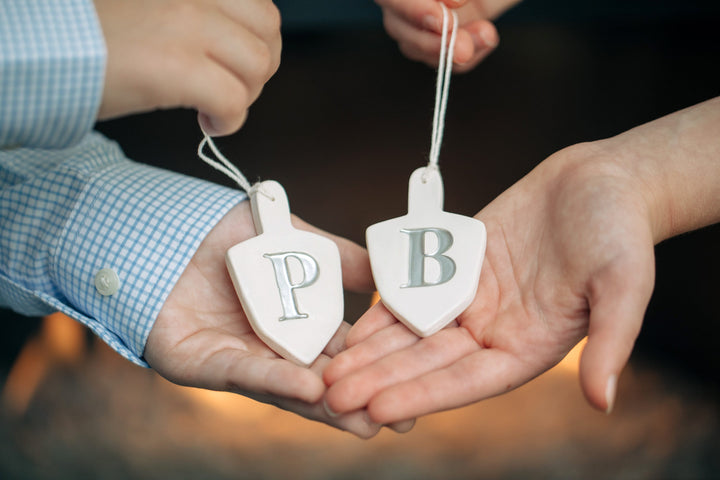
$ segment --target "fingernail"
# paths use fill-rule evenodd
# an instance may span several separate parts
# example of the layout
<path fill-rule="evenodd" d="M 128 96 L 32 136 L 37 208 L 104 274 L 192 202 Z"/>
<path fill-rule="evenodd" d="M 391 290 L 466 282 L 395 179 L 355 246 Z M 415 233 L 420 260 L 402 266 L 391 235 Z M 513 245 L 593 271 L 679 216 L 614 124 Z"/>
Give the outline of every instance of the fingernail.
<path fill-rule="evenodd" d="M 440 32 L 441 30 L 441 24 L 440 20 L 435 17 L 431 15 L 424 16 L 422 21 L 424 28 L 431 31 Z"/>
<path fill-rule="evenodd" d="M 605 413 L 610 414 L 613 409 L 616 395 L 617 385 L 617 377 L 615 374 L 611 374 L 607 381 L 605 393 L 606 403 L 607 405 Z"/>
<path fill-rule="evenodd" d="M 490 29 L 484 28 L 474 34 L 473 35 L 473 41 L 476 42 L 480 41 L 484 46 L 491 48 L 496 48 L 499 42 L 497 35 Z M 476 35 L 480 35 L 477 38 Z"/>
<path fill-rule="evenodd" d="M 333 411 L 329 406 L 326 400 L 327 399 L 323 399 L 323 407 L 325 411 L 329 417 L 334 418 L 338 417 L 340 414 L 336 412 Z"/>
<path fill-rule="evenodd" d="M 200 113 L 198 116 L 198 120 L 201 128 L 204 133 L 209 136 L 217 136 L 219 133 L 213 124 L 212 118 L 206 114 Z"/>

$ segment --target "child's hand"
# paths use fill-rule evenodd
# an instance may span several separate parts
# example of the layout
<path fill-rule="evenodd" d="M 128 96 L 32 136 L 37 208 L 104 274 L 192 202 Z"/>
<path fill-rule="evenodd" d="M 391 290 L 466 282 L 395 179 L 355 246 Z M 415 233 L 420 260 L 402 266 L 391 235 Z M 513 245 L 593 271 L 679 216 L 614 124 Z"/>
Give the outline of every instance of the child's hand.
<path fill-rule="evenodd" d="M 281 44 L 279 12 L 270 0 L 221 1 L 217 0 L 94 0 L 105 36 L 108 52 L 105 86 L 99 117 L 105 119 L 127 114 L 165 108 L 184 107 L 197 109 L 202 126 L 209 135 L 227 135 L 239 129 L 245 121 L 249 107 L 259 95 L 265 83 L 279 67 Z"/>
<path fill-rule="evenodd" d="M 438 0 L 376 0 L 383 10 L 384 22 L 388 34 L 398 42 L 400 49 L 408 58 L 426 63 L 431 66 L 437 66 L 442 32 L 442 11 Z M 454 55 L 455 71 L 466 71 L 472 69 L 498 45 L 499 39 L 497 31 L 490 20 L 495 18 L 519 0 L 442 0 L 448 7 L 457 9 L 460 27 L 457 37 Z"/>

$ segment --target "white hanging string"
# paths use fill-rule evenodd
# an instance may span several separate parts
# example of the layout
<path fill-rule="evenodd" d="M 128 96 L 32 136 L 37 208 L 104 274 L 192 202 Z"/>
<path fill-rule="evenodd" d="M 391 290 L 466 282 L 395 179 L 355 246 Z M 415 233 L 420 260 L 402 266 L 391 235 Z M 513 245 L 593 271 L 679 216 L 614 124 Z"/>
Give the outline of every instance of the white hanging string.
<path fill-rule="evenodd" d="M 199 158 L 212 167 L 223 173 L 238 184 L 240 188 L 249 194 L 256 190 L 265 195 L 269 198 L 274 201 L 274 197 L 266 193 L 257 186 L 262 184 L 251 185 L 244 175 L 240 171 L 237 167 L 230 162 L 220 151 L 214 143 L 211 137 L 203 131 L 204 137 L 198 147 L 197 153 Z M 207 144 L 213 153 L 218 160 L 213 159 L 202 151 Z"/>
<path fill-rule="evenodd" d="M 441 45 L 436 88 L 436 95 L 433 122 L 433 126 L 429 159 L 428 168 L 437 168 L 444 129 L 445 116 L 447 105 L 455 44 L 457 35 L 458 17 L 455 11 L 450 12 L 453 20 L 452 28 L 449 45 L 447 41 L 449 20 L 447 7 L 441 3 L 443 15 Z"/>

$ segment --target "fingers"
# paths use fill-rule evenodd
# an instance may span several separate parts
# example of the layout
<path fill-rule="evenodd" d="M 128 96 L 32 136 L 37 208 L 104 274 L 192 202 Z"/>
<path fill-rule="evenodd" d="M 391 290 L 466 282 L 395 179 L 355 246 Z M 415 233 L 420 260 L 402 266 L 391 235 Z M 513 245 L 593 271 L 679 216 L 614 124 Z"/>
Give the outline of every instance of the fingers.
<path fill-rule="evenodd" d="M 497 48 L 499 41 L 499 36 L 496 28 L 493 23 L 486 20 L 478 20 L 464 26 L 464 28 L 471 38 L 474 50 L 470 58 L 463 63 L 456 66 L 453 70 L 459 73 L 466 72 L 470 70 L 476 66 Z"/>
<path fill-rule="evenodd" d="M 389 387 L 420 378 L 430 372 L 447 367 L 480 348 L 467 330 L 460 328 L 449 328 L 422 339 L 411 339 L 409 329 L 404 332 L 398 329 L 403 325 L 397 324 L 375 334 L 362 343 L 339 355 L 337 359 L 344 356 L 351 359 L 349 363 L 360 366 L 331 384 L 326 396 L 327 403 L 334 411 L 343 412 L 355 410 L 368 404 L 375 395 Z M 398 418 L 388 418 L 386 423 L 412 418 L 416 415 L 409 414 Z M 445 394 L 452 397 L 455 391 L 446 389 Z M 330 375 L 326 374 L 326 381 Z"/>
<path fill-rule="evenodd" d="M 311 420 L 320 421 L 329 425 L 349 432 L 361 438 L 367 439 L 372 437 L 379 432 L 383 425 L 372 421 L 365 409 L 339 415 L 328 411 L 322 401 L 310 403 L 299 400 L 254 392 L 238 392 L 265 403 L 269 403 L 286 410 L 291 411 Z M 329 356 L 321 355 L 310 368 L 318 377 L 330 361 Z M 406 421 L 398 422 L 387 426 L 399 433 L 405 433 L 413 428 L 415 421 L 411 419 Z"/>
<path fill-rule="evenodd" d="M 177 102 L 187 107 L 195 108 L 198 112 L 198 119 L 204 131 L 211 136 L 219 136 L 231 133 L 240 128 L 246 119 L 248 106 L 252 103 L 255 93 L 251 91 L 246 83 L 242 81 L 230 71 L 213 61 L 209 60 L 204 62 L 202 68 L 185 74 L 183 85 L 173 92 L 168 92 L 169 96 L 165 99 L 160 100 L 160 107 L 169 107 Z M 218 90 L 226 93 L 223 97 L 217 95 Z"/>
<path fill-rule="evenodd" d="M 161 0 L 129 0 L 122 2 L 111 0 L 97 0 L 95 4 L 102 26 L 108 50 L 105 87 L 98 118 L 110 118 L 131 113 L 183 106 L 198 109 L 201 127 L 212 136 L 231 134 L 242 126 L 247 116 L 247 110 L 259 95 L 265 82 L 274 74 L 279 65 L 281 45 L 279 12 L 270 0 L 250 0 L 239 2 L 228 0 L 178 0 L 170 4 Z"/>
<path fill-rule="evenodd" d="M 373 306 L 359 318 L 348 333 L 346 340 L 346 346 L 351 347 L 363 341 L 378 331 L 398 322 L 393 314 L 387 309 L 381 301 Z"/>
<path fill-rule="evenodd" d="M 275 357 L 262 357 L 243 350 L 231 349 L 227 349 L 219 351 L 204 363 L 202 367 L 202 375 L 197 379 L 202 383 L 196 386 L 218 390 L 225 390 L 235 392 L 254 392 L 261 395 L 270 395 L 295 399 L 308 403 L 316 403 L 322 398 L 325 388 L 320 376 L 311 370 L 297 366 L 286 360 Z"/>
<path fill-rule="evenodd" d="M 441 32 L 442 26 L 442 9 L 439 3 L 434 0 L 418 0 L 414 1 L 400 0 L 376 0 L 376 3 L 383 8 L 384 13 L 392 12 L 397 16 L 403 19 L 408 23 L 418 28 L 437 32 Z"/>
<path fill-rule="evenodd" d="M 374 364 L 330 386 L 326 394 L 326 401 L 334 411 L 343 412 L 345 408 L 353 408 L 367 399 L 367 410 L 371 419 L 377 423 L 388 424 L 418 417 L 426 414 L 459 407 L 509 391 L 539 374 L 542 369 L 532 367 L 508 352 L 493 348 L 478 350 L 476 346 L 466 344 L 455 337 L 461 328 L 444 330 L 382 360 L 383 365 Z M 425 345 L 426 341 L 437 336 L 435 345 Z M 382 376 L 392 376 L 392 381 L 386 383 Z M 385 389 L 379 389 L 374 386 L 378 380 Z"/>
<path fill-rule="evenodd" d="M 389 387 L 372 398 L 367 407 L 371 419 L 378 422 L 394 422 L 467 405 L 508 391 L 520 385 L 540 372 L 526 370 L 527 366 L 509 353 L 496 349 L 485 349 L 469 354 L 444 368 L 432 371 L 414 379 Z"/>
<path fill-rule="evenodd" d="M 216 103 L 209 105 L 193 105 L 200 111 L 202 128 L 211 136 L 225 135 L 237 131 L 243 124 L 247 116 L 247 108 L 258 98 L 264 85 L 277 70 L 280 62 L 281 41 L 279 36 L 280 20 L 279 13 L 271 2 L 261 1 L 251 2 L 226 2 L 220 5 L 220 12 L 230 12 L 229 17 L 213 22 L 207 22 L 205 35 L 210 47 L 206 53 L 207 57 L 236 78 L 235 97 L 230 86 L 225 90 L 211 89 Z M 217 91 L 225 91 L 226 95 L 221 98 Z M 253 19 L 250 23 L 247 19 Z"/>
<path fill-rule="evenodd" d="M 335 357 L 337 355 L 341 352 L 346 349 L 345 341 L 347 334 L 351 327 L 348 323 L 343 321 L 337 331 L 333 336 L 323 351 L 324 354 L 331 358 Z"/>
<path fill-rule="evenodd" d="M 413 429 L 416 421 L 413 417 L 413 419 L 406 420 L 398 422 L 391 423 L 386 426 L 391 429 L 398 433 L 406 433 Z"/>
<path fill-rule="evenodd" d="M 393 12 L 386 12 L 384 19 L 384 25 L 389 35 L 398 41 L 399 47 L 403 54 L 413 60 L 420 61 L 432 66 L 437 66 L 441 44 L 441 34 L 428 30 L 419 28 Z M 460 29 L 457 36 L 453 61 L 457 64 L 462 64 L 470 60 L 475 50 L 472 39 L 467 31 Z"/>
<path fill-rule="evenodd" d="M 402 53 L 409 58 L 433 66 L 437 66 L 440 49 L 442 26 L 442 11 L 438 3 L 434 1 L 409 2 L 400 0 L 386 0 L 377 2 L 383 7 L 385 28 L 390 36 L 396 40 Z M 469 4 L 457 11 L 460 21 L 454 54 L 455 72 L 463 72 L 472 69 L 496 48 L 499 42 L 497 30 L 473 5 Z M 454 2 L 445 2 L 450 5 Z"/>
<path fill-rule="evenodd" d="M 587 343 L 581 356 L 580 369 L 580 380 L 583 391 L 589 403 L 600 410 L 610 413 L 613 408 L 616 395 L 617 379 L 628 360 L 641 327 L 645 311 L 649 302 L 653 287 L 654 271 L 653 262 L 648 259 L 635 259 L 627 265 L 615 267 L 604 272 L 595 280 L 590 299 L 590 320 Z"/>
<path fill-rule="evenodd" d="M 418 342 L 419 338 L 402 324 L 397 323 L 374 334 L 361 343 L 339 354 L 324 373 L 325 382 L 330 385 L 358 370 L 382 359 L 393 352 L 403 349 Z M 388 367 L 381 370 L 393 370 Z M 347 411 L 345 407 L 338 411 Z M 383 382 L 391 381 L 387 378 Z M 379 388 L 379 384 L 372 387 Z"/>

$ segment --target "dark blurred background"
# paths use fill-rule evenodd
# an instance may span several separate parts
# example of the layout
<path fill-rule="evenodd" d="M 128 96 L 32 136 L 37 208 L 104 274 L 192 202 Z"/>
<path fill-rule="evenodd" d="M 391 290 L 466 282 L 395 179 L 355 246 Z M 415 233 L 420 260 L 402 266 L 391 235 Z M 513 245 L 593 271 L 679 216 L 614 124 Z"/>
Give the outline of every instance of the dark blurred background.
<path fill-rule="evenodd" d="M 657 285 L 628 371 L 621 379 L 617 412 L 606 418 L 585 407 L 572 365 L 562 373 L 551 373 L 505 397 L 421 421 L 410 437 L 387 436 L 363 443 L 247 402 L 219 408 L 207 398 L 197 403 L 176 400 L 183 396 L 150 373 L 132 366 L 82 333 L 82 353 L 56 362 L 46 355 L 44 370 L 31 361 L 29 378 L 39 378 L 20 409 L 6 408 L 0 418 L 0 478 L 198 478 L 337 478 L 716 478 L 720 476 L 719 381 L 720 307 L 715 302 L 720 291 L 720 227 L 714 226 L 669 240 L 656 247 Z M 526 0 L 499 20 L 500 47 L 473 72 L 453 77 L 441 161 L 446 192 L 445 210 L 472 215 L 553 152 L 575 143 L 603 138 L 720 94 L 720 2 Z M 286 187 L 294 213 L 318 226 L 364 244 L 364 229 L 370 224 L 405 213 L 408 175 L 427 160 L 436 76 L 432 69 L 406 60 L 382 30 L 380 10 L 368 1 L 285 0 L 276 2 L 283 13 L 284 45 L 282 65 L 252 109 L 246 126 L 238 133 L 217 143 L 250 179 L 276 179 Z M 131 158 L 228 185 L 232 183 L 194 158 L 200 134 L 192 111 L 165 111 L 103 123 L 97 128 L 121 144 Z M 5 325 L 0 340 L 0 381 L 5 380 L 33 344 L 48 334 L 41 319 L 28 319 L 0 310 Z M 253 429 L 257 444 L 234 443 L 248 432 L 220 432 L 240 409 L 253 413 L 229 424 Z M 346 314 L 351 321 L 367 307 L 368 296 L 348 294 Z M 204 425 L 214 426 L 204 441 L 167 440 L 160 432 L 193 438 Z M 274 417 L 289 429 L 268 434 Z M 269 459 L 283 447 L 285 463 L 273 464 Z M 127 417 L 144 418 L 128 433 Z M 317 451 L 336 452 L 335 464 Z M 192 424 L 189 411 L 206 423 Z"/>

